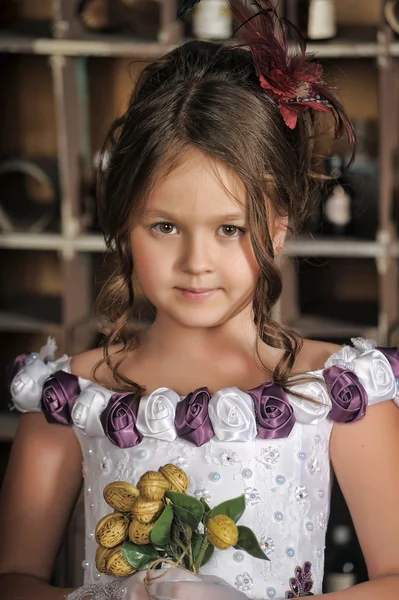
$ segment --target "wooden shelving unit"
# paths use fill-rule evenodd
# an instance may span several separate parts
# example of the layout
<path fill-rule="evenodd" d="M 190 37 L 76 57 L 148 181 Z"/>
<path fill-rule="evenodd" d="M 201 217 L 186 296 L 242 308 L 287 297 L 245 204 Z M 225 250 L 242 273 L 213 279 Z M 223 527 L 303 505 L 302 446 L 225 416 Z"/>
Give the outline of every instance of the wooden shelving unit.
<path fill-rule="evenodd" d="M 36 37 L 9 30 L 0 30 L 0 56 L 42 57 L 51 71 L 56 128 L 56 152 L 58 159 L 61 194 L 61 223 L 59 233 L 0 233 L 0 252 L 6 253 L 14 251 L 55 252 L 59 259 L 62 317 L 59 323 L 37 319 L 32 315 L 0 310 L 0 331 L 55 333 L 61 350 L 73 354 L 90 346 L 91 316 L 93 302 L 92 269 L 92 254 L 104 253 L 105 247 L 101 236 L 87 231 L 82 217 L 81 186 L 87 165 L 91 164 L 93 154 L 90 117 L 90 61 L 133 59 L 139 61 L 151 61 L 183 41 L 181 24 L 175 21 L 176 0 L 160 0 L 162 18 L 158 39 L 150 41 L 108 34 L 96 35 L 85 33 L 76 18 L 74 2 L 55 0 L 51 16 L 53 37 Z M 375 327 L 364 325 L 364 332 L 374 331 L 380 345 L 389 343 L 390 333 L 398 318 L 397 288 L 397 262 L 399 247 L 392 219 L 392 209 L 394 185 L 393 157 L 398 145 L 398 67 L 399 45 L 382 18 L 382 1 L 374 0 L 374 9 L 378 3 L 381 16 L 374 22 L 364 22 L 357 25 L 339 22 L 338 37 L 327 43 L 308 43 L 308 52 L 329 63 L 339 61 L 340 68 L 344 71 L 346 62 L 360 64 L 372 60 L 378 71 L 379 162 L 380 166 L 379 219 L 376 238 L 372 240 L 315 238 L 304 236 L 287 241 L 282 266 L 286 286 L 275 312 L 276 317 L 286 321 L 305 335 L 328 336 L 339 330 L 347 334 L 359 332 L 359 327 L 342 322 L 334 327 L 330 320 L 301 314 L 291 290 L 298 287 L 295 265 L 300 258 L 310 257 L 374 259 L 378 275 L 378 315 Z M 342 2 L 341 13 L 347 10 Z"/>
<path fill-rule="evenodd" d="M 59 261 L 62 314 L 60 322 L 44 321 L 33 316 L 7 310 L 0 313 L 0 332 L 32 332 L 56 335 L 61 350 L 72 354 L 86 349 L 92 341 L 93 269 L 93 254 L 105 252 L 102 236 L 87 231 L 82 217 L 81 186 L 87 165 L 91 164 L 93 151 L 90 133 L 90 61 L 133 59 L 140 61 L 151 61 L 183 41 L 181 25 L 174 20 L 177 0 L 159 0 L 162 13 L 162 24 L 157 40 L 150 41 L 108 34 L 92 35 L 85 33 L 76 19 L 74 2 L 57 0 L 53 3 L 52 24 L 53 37 L 35 37 L 7 30 L 0 30 L 0 56 L 42 57 L 51 72 L 56 128 L 56 152 L 58 160 L 61 192 L 61 223 L 59 233 L 0 233 L 0 253 L 24 251 L 56 252 Z M 284 292 L 275 312 L 276 317 L 286 321 L 305 335 L 328 336 L 339 331 L 345 336 L 374 332 L 379 344 L 389 343 L 390 334 L 398 319 L 397 291 L 398 287 L 397 262 L 399 247 L 392 218 L 392 208 L 394 187 L 393 158 L 398 146 L 398 67 L 399 45 L 383 20 L 381 0 L 374 0 L 382 15 L 376 22 L 357 25 L 340 24 L 337 38 L 327 43 L 309 43 L 308 52 L 329 63 L 338 61 L 343 71 L 347 61 L 361 65 L 365 61 L 373 61 L 378 71 L 378 97 L 380 185 L 378 202 L 379 218 L 376 238 L 372 240 L 315 238 L 304 236 L 288 241 L 284 253 L 282 268 L 285 282 Z M 335 323 L 316 316 L 301 314 L 292 291 L 298 287 L 295 265 L 299 259 L 307 257 L 343 258 L 348 260 L 361 258 L 374 260 L 378 274 L 378 312 L 376 325 L 352 326 L 343 319 Z"/>

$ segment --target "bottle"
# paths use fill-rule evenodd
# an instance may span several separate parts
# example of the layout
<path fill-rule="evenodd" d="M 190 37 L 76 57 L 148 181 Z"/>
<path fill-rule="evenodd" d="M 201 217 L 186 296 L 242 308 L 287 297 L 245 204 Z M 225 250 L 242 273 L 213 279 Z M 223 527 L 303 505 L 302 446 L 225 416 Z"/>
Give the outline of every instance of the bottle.
<path fill-rule="evenodd" d="M 322 233 L 327 235 L 340 236 L 350 235 L 353 229 L 352 198 L 347 184 L 342 174 L 343 158 L 340 154 L 333 154 L 330 159 L 330 175 L 336 180 L 327 187 L 326 197 L 322 200 L 322 213 L 321 217 L 322 223 Z"/>
<path fill-rule="evenodd" d="M 310 0 L 308 16 L 308 29 L 307 33 L 310 40 L 327 40 L 336 36 L 337 30 L 335 5 L 334 0 Z"/>
<path fill-rule="evenodd" d="M 230 8 L 228 0 L 202 0 L 195 8 L 193 12 L 193 20 L 192 24 L 194 36 L 201 39 L 214 40 L 222 40 L 231 38 L 233 27 L 233 19 L 232 12 Z"/>
<path fill-rule="evenodd" d="M 353 551 L 352 540 L 352 535 L 350 527 L 346 525 L 336 525 L 332 532 L 332 539 L 335 551 L 335 556 L 331 564 L 331 569 L 326 574 L 324 585 L 324 590 L 326 593 L 340 591 L 356 585 L 357 581 L 357 558 Z"/>

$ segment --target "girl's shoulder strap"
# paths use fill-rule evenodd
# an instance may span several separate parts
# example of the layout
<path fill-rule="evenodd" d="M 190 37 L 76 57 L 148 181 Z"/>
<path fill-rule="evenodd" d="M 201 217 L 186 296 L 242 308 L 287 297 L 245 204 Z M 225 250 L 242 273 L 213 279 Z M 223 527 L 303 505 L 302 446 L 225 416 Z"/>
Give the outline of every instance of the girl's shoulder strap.
<path fill-rule="evenodd" d="M 46 345 L 42 347 L 38 353 L 24 354 L 17 356 L 7 369 L 7 375 L 11 397 L 11 410 L 15 409 L 22 413 L 31 412 L 43 412 L 48 422 L 67 425 L 74 424 L 87 430 L 87 428 L 95 435 L 102 432 L 99 416 L 114 393 L 106 388 L 72 372 L 71 365 L 74 359 L 66 354 L 55 360 L 56 344 L 54 338 L 49 337 Z M 90 410 L 97 404 L 97 411 Z"/>
<path fill-rule="evenodd" d="M 363 338 L 352 338 L 352 344 L 343 346 L 339 351 L 330 356 L 325 365 L 323 375 L 332 403 L 332 409 L 329 416 L 334 421 L 346 422 L 355 421 L 364 417 L 367 407 L 388 400 L 393 400 L 399 407 L 399 355 L 398 348 L 377 346 L 376 341 Z"/>

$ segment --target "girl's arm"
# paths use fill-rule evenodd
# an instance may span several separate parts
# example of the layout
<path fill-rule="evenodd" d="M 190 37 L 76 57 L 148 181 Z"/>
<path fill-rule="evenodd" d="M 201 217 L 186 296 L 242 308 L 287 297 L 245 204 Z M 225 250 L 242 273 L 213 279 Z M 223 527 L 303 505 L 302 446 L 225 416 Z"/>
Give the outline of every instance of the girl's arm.
<path fill-rule="evenodd" d="M 370 581 L 355 586 L 343 591 L 322 595 L 339 600 L 396 600 L 399 596 L 399 409 L 393 402 L 385 401 L 368 408 L 363 419 L 354 423 L 342 424 L 334 424 L 330 445 L 331 458 L 336 475 L 350 511 L 367 566 Z M 314 596 L 315 600 L 322 596 Z"/>
<path fill-rule="evenodd" d="M 1 533 L 0 554 L 0 586 L 2 600 L 60 600 L 72 590 L 57 588 L 49 584 L 56 559 L 72 512 L 79 493 L 82 481 L 82 459 L 79 443 L 71 427 L 47 423 L 42 413 L 30 413 L 22 415 L 12 450 L 0 497 L 0 529 Z"/>

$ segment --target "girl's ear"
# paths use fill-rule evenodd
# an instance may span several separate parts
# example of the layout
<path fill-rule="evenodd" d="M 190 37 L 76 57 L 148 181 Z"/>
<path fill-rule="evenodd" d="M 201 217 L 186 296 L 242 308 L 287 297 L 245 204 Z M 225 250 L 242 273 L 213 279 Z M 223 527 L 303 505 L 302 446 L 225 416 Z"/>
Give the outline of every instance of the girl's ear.
<path fill-rule="evenodd" d="M 284 245 L 287 232 L 288 224 L 288 216 L 284 217 L 276 217 L 274 221 L 274 225 L 272 233 L 274 252 L 275 255 L 279 254 L 282 250 Z"/>

